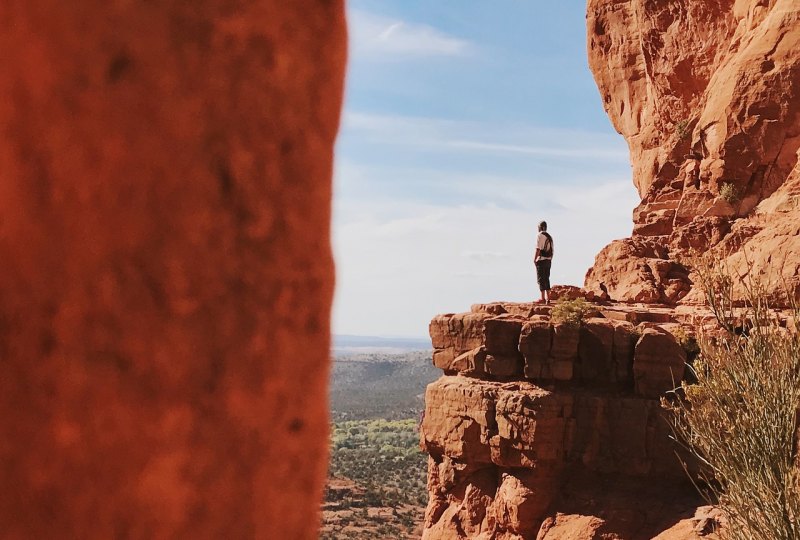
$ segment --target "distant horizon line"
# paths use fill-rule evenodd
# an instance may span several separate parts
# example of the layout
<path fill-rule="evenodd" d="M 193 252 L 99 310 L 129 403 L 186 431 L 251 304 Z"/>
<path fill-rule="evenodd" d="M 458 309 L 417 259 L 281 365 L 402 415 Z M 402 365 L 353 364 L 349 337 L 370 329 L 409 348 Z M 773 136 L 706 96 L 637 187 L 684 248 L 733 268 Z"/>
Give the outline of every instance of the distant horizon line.
<path fill-rule="evenodd" d="M 365 334 L 341 333 L 336 333 L 332 332 L 331 335 L 335 338 L 366 338 L 384 340 L 398 340 L 421 341 L 430 341 L 430 336 L 419 336 L 397 335 L 383 334 L 379 335 Z"/>

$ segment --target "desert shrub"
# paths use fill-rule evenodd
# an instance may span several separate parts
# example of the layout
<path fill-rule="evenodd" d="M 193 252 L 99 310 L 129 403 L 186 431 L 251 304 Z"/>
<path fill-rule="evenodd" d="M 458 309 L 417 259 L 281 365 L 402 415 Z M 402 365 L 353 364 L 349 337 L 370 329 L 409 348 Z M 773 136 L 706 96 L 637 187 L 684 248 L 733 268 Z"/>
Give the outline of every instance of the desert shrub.
<path fill-rule="evenodd" d="M 730 204 L 734 204 L 739 201 L 740 197 L 739 191 L 735 184 L 728 182 L 723 182 L 720 187 L 719 194 L 721 198 Z"/>
<path fill-rule="evenodd" d="M 799 540 L 800 495 L 795 447 L 800 395 L 800 336 L 780 327 L 773 316 L 763 291 L 757 284 L 745 283 L 724 273 L 700 269 L 699 282 L 722 329 L 714 336 L 701 336 L 699 356 L 692 367 L 697 383 L 683 385 L 676 398 L 665 405 L 673 410 L 675 433 L 701 464 L 699 475 L 705 494 L 726 512 L 729 522 L 725 538 L 740 540 L 759 538 L 779 540 Z M 743 307 L 734 307 L 733 289 L 737 281 L 746 292 Z M 748 321 L 746 333 L 741 331 L 743 320 Z"/>
<path fill-rule="evenodd" d="M 583 298 L 578 298 L 573 300 L 565 299 L 560 299 L 556 301 L 551 313 L 551 318 L 554 323 L 561 323 L 573 326 L 579 326 L 591 308 L 590 304 Z"/>

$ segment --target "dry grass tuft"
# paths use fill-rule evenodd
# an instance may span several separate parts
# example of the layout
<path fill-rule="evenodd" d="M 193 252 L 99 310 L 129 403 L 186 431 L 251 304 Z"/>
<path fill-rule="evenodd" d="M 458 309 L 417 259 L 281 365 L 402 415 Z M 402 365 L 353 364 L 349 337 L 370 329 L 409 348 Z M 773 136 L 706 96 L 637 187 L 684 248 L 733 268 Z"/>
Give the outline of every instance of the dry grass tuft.
<path fill-rule="evenodd" d="M 781 327 L 768 302 L 769 296 L 755 283 L 732 277 L 724 272 L 707 265 L 696 268 L 701 286 L 722 329 L 718 334 L 700 336 L 700 354 L 692 368 L 696 377 L 696 384 L 684 383 L 673 399 L 664 404 L 674 412 L 674 428 L 677 437 L 704 466 L 700 475 L 704 493 L 727 513 L 729 522 L 724 537 L 736 540 L 767 539 L 776 540 L 800 540 L 800 489 L 796 446 L 800 397 L 800 335 Z M 734 301 L 733 290 L 736 283 L 746 291 L 744 299 Z"/>

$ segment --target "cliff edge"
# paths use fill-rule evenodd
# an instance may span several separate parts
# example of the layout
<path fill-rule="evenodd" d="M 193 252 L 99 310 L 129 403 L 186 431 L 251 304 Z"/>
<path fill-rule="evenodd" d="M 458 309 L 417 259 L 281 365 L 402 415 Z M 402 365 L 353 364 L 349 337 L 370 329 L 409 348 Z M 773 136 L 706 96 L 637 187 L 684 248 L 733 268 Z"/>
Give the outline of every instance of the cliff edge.
<path fill-rule="evenodd" d="M 684 378 L 687 362 L 692 362 L 694 350 L 686 345 L 694 328 L 713 324 L 713 316 L 701 309 L 685 307 L 675 309 L 605 302 L 590 304 L 583 320 L 564 320 L 548 306 L 502 302 L 474 305 L 469 313 L 438 315 L 430 323 L 434 363 L 445 375 L 427 387 L 425 416 L 421 426 L 421 446 L 429 455 L 428 489 L 430 494 L 423 536 L 425 540 L 479 538 L 487 540 L 614 539 L 696 539 L 709 523 L 698 509 L 701 503 L 681 464 L 689 461 L 672 439 L 669 420 L 658 401 Z"/>

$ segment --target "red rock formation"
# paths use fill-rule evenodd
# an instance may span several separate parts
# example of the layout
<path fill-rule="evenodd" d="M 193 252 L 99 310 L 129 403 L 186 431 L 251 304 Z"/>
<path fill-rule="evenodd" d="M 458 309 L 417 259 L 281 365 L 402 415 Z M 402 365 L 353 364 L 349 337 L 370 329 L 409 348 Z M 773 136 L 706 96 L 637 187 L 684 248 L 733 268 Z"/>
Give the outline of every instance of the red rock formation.
<path fill-rule="evenodd" d="M 332 157 L 341 101 L 346 42 L 342 1 L 206 0 L 175 2 L 8 0 L 0 3 L 0 256 L 0 485 L 0 529 L 4 538 L 316 538 L 316 519 L 326 466 L 328 329 L 333 276 L 329 239 Z"/>
<path fill-rule="evenodd" d="M 795 288 L 800 281 L 800 219 L 796 210 L 800 183 L 800 53 L 800 4 L 794 0 L 721 0 L 677 3 L 664 0 L 588 0 L 587 17 L 589 62 L 611 121 L 629 143 L 634 182 L 643 201 L 634 211 L 633 237 L 614 242 L 601 251 L 586 278 L 586 289 L 619 301 L 676 303 L 686 296 L 692 283 L 680 262 L 693 252 L 712 250 L 719 259 L 726 259 L 733 272 L 765 272 L 774 283 L 785 280 Z"/>
<path fill-rule="evenodd" d="M 627 538 L 631 530 L 664 531 L 669 526 L 656 520 L 686 512 L 696 500 L 678 458 L 658 399 L 682 379 L 687 355 L 669 331 L 690 321 L 690 313 L 613 305 L 597 306 L 596 315 L 575 326 L 551 320 L 548 308 L 525 304 L 499 303 L 473 306 L 473 312 L 434 317 L 430 327 L 437 364 L 447 374 L 427 388 L 425 417 L 421 427 L 421 447 L 430 455 L 428 488 L 431 496 L 426 515 L 424 539 L 486 538 L 501 539 L 557 538 L 567 522 L 575 527 L 574 513 L 583 510 L 567 494 L 572 484 L 581 483 L 579 498 L 604 496 L 588 479 L 611 475 L 614 485 L 628 486 L 617 499 L 604 499 L 619 515 L 584 523 L 578 519 L 584 532 L 593 528 L 610 534 L 606 538 Z M 670 486 L 681 506 L 651 512 L 650 522 L 638 521 L 624 525 L 624 505 L 641 498 L 638 504 L 663 505 L 671 496 L 648 491 L 647 485 Z M 492 356 L 504 359 L 500 371 L 489 360 Z"/>

